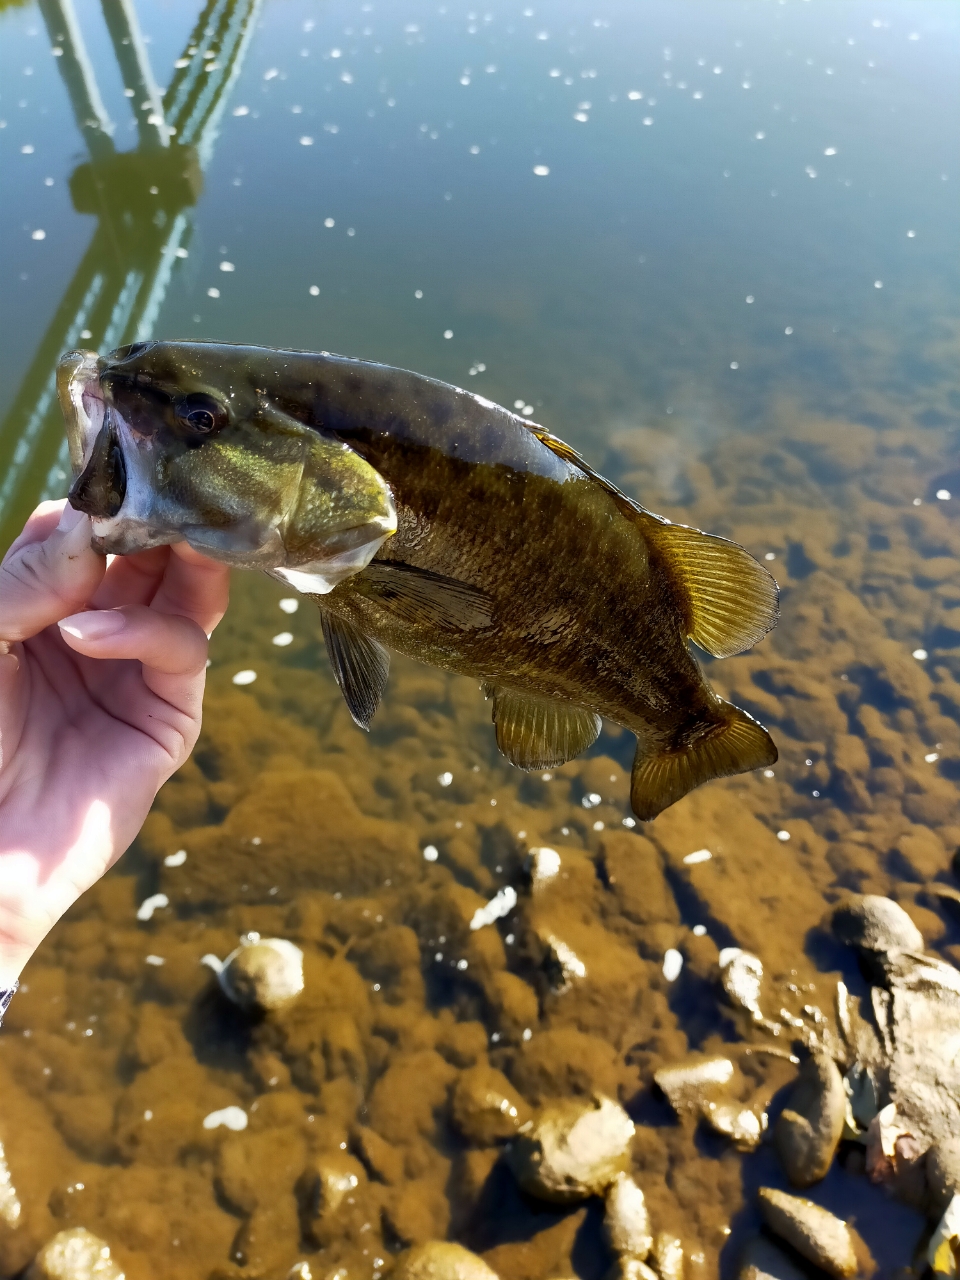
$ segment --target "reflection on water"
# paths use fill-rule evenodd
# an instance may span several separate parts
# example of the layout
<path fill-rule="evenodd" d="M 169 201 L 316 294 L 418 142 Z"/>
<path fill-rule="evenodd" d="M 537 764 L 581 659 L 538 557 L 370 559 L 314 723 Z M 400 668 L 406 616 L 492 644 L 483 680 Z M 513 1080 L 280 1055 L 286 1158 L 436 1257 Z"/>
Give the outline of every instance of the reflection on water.
<path fill-rule="evenodd" d="M 214 642 L 204 735 L 193 758 L 162 792 L 136 849 L 57 929 L 32 964 L 0 1038 L 1 1136 L 23 1213 L 15 1227 L 0 1214 L 0 1273 L 13 1274 L 60 1227 L 87 1225 L 135 1277 L 284 1277 L 298 1260 L 315 1276 L 377 1280 L 405 1245 L 449 1236 L 478 1251 L 504 1280 L 600 1279 L 611 1263 L 597 1198 L 563 1207 L 525 1197 L 505 1164 L 488 1097 L 512 1099 L 520 1118 L 551 1098 L 617 1097 L 638 1125 L 629 1156 L 656 1230 L 682 1240 L 688 1277 L 736 1276 L 741 1245 L 757 1232 L 756 1188 L 788 1185 L 769 1143 L 747 1156 L 704 1124 L 677 1123 L 652 1074 L 692 1052 L 730 1056 L 737 1103 L 775 1118 L 796 1070 L 789 1053 L 835 1033 L 837 977 L 866 1001 L 866 982 L 820 924 L 844 891 L 888 894 L 908 910 L 932 952 L 960 961 L 948 892 L 960 833 L 960 580 L 956 264 L 944 251 L 956 233 L 956 16 L 945 5 L 696 5 L 456 7 L 225 3 L 140 8 L 72 6 L 46 1 L 3 13 L 2 162 L 24 182 L 0 247 L 18 320 L 0 354 L 10 407 L 0 437 L 4 540 L 40 494 L 59 491 L 64 462 L 50 379 L 56 354 L 77 343 L 102 349 L 156 333 L 334 349 L 418 368 L 517 406 L 573 442 L 647 507 L 739 540 L 774 569 L 784 588 L 782 625 L 755 652 L 709 667 L 717 690 L 768 723 L 782 750 L 774 770 L 705 787 L 643 830 L 627 825 L 630 742 L 608 726 L 589 755 L 549 775 L 520 775 L 495 754 L 486 706 L 470 682 L 400 661 L 370 736 L 352 725 L 327 668 L 314 612 L 263 578 L 239 576 L 229 617 Z M 924 1220 L 864 1178 L 862 1148 L 850 1141 L 810 1196 L 855 1223 L 885 1277 L 910 1263 Z M 202 956 L 226 956 L 249 930 L 303 947 L 305 994 L 286 1011 L 250 1020 L 224 1001 Z M 763 960 L 762 1022 L 742 1022 L 719 985 L 720 950 L 735 945 Z M 508 885 L 518 896 L 507 916 L 473 930 L 474 913 Z M 204 1128 L 206 1116 L 241 1107 L 247 1128 Z M 167 902 L 139 921 L 137 906 L 159 893 Z"/>

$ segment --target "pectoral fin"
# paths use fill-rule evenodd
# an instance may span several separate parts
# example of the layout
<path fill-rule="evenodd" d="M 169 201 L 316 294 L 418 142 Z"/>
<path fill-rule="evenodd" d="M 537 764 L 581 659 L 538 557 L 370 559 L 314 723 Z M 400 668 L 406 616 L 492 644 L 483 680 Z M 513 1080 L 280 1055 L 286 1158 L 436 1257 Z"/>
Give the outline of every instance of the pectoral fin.
<path fill-rule="evenodd" d="M 321 608 L 321 624 L 332 669 L 352 717 L 360 728 L 368 730 L 385 688 L 389 670 L 389 653 L 379 642 L 363 633 L 350 623 Z"/>
<path fill-rule="evenodd" d="M 492 691 L 494 721 L 498 746 L 512 764 L 526 770 L 555 767 L 577 756 L 595 741 L 601 729 L 601 718 L 593 712 L 563 701 L 495 687 Z"/>
<path fill-rule="evenodd" d="M 372 562 L 356 581 L 355 587 L 360 593 L 372 598 L 398 616 L 413 624 L 427 624 L 446 629 L 462 630 L 483 628 L 491 624 L 492 603 L 488 595 L 480 589 L 456 579 L 423 570 L 399 561 L 383 561 Z"/>

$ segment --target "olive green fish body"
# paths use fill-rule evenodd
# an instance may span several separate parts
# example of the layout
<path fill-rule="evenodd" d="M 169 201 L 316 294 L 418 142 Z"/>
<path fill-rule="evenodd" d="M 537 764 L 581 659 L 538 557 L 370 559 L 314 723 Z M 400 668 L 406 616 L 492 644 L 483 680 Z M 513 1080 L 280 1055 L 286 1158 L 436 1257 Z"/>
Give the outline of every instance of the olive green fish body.
<path fill-rule="evenodd" d="M 755 644 L 776 620 L 776 586 L 764 569 L 736 545 L 663 520 L 632 502 L 547 431 L 478 396 L 412 373 L 340 357 L 206 344 L 155 343 L 119 352 L 96 368 L 104 405 L 95 440 L 78 444 L 94 377 L 88 357 L 66 357 L 62 390 L 77 473 L 71 501 L 97 515 L 103 549 L 129 550 L 181 535 L 210 554 L 274 573 L 316 598 L 335 675 L 357 723 L 367 727 L 384 690 L 390 650 L 480 680 L 492 701 L 498 744 L 514 763 L 529 769 L 559 764 L 591 745 L 605 716 L 638 735 L 631 799 L 638 816 L 648 819 L 705 779 L 770 764 L 777 752 L 764 728 L 712 693 L 687 645 L 688 636 L 719 657 Z M 138 498 L 123 497 L 123 472 L 136 478 Z"/>

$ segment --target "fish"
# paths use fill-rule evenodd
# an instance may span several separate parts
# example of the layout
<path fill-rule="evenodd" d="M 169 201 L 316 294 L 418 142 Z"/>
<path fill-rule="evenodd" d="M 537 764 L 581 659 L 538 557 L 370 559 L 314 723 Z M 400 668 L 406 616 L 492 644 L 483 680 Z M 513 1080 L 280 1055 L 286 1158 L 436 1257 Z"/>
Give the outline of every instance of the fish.
<path fill-rule="evenodd" d="M 548 429 L 473 393 L 413 372 L 338 355 L 205 342 L 151 341 L 110 352 L 69 352 L 60 361 L 57 378 L 74 475 L 68 501 L 91 517 L 93 547 L 105 554 L 126 554 L 180 540 L 232 566 L 262 570 L 316 601 L 332 671 L 355 723 L 367 730 L 385 693 L 391 651 L 478 680 L 489 703 L 498 749 L 523 770 L 553 769 L 589 749 L 605 719 L 632 732 L 638 739 L 631 777 L 631 807 L 646 822 L 706 781 L 772 765 L 778 749 L 761 723 L 711 690 L 690 644 L 719 659 L 753 648 L 779 620 L 779 591 L 773 576 L 740 545 L 647 511 Z"/>

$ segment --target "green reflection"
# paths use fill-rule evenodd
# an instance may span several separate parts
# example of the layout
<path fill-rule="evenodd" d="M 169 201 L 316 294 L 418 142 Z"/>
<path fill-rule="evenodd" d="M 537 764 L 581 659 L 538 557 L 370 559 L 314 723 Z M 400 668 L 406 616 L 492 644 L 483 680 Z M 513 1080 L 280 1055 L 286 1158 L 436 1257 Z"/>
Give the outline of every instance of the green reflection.
<path fill-rule="evenodd" d="M 138 146 L 133 151 L 117 152 L 113 142 L 114 125 L 104 105 L 72 0 L 40 0 L 40 8 L 78 128 L 91 158 L 76 168 L 68 181 L 74 210 L 98 218 L 93 236 L 40 343 L 0 432 L 0 546 L 8 545 L 37 501 L 64 493 L 70 465 L 55 390 L 55 364 L 62 351 L 79 346 L 105 350 L 151 336 L 176 260 L 186 256 L 195 205 L 215 146 L 219 121 L 252 37 L 261 0 L 209 0 L 199 16 L 167 92 L 159 93 L 132 0 L 102 0 L 104 18 L 138 131 Z"/>

